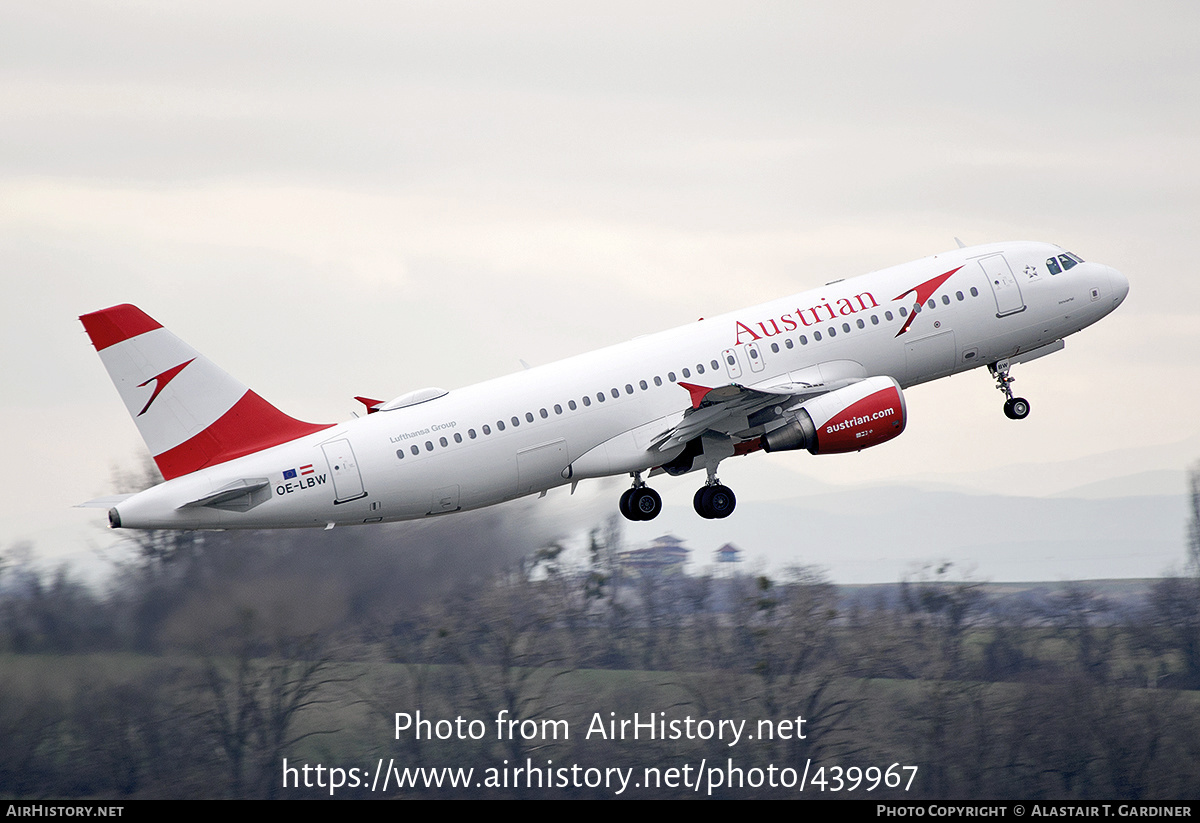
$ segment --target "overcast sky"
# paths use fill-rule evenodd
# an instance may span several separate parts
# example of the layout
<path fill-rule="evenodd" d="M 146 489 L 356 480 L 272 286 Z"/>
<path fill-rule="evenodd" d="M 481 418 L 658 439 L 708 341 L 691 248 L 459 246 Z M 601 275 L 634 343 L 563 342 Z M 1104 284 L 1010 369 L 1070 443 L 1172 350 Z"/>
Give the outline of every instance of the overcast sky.
<path fill-rule="evenodd" d="M 348 418 L 355 394 L 388 398 L 425 385 L 458 386 L 552 360 L 954 247 L 1006 239 L 1046 240 L 1123 271 L 1131 294 L 1116 314 L 1068 341 L 1066 351 L 1013 371 L 1034 412 L 1019 424 L 1001 415 L 1001 397 L 983 370 L 911 390 L 906 435 L 882 448 L 848 457 L 752 456 L 721 474 L 745 499 L 799 496 L 809 481 L 846 485 L 960 476 L 1017 464 L 1085 466 L 1062 485 L 1156 470 L 1180 471 L 1200 457 L 1200 281 L 1194 269 L 1200 213 L 1200 9 L 1195 2 L 809 3 L 569 3 L 35 2 L 0 6 L 0 267 L 4 284 L 1 419 L 7 432 L 0 548 L 27 538 L 51 555 L 104 516 L 69 506 L 110 491 L 113 468 L 136 466 L 145 451 L 76 316 L 132 301 L 288 413 L 320 423 Z M 694 492 L 691 478 L 660 483 L 668 502 Z M 546 505 L 570 511 L 570 498 L 552 493 Z"/>

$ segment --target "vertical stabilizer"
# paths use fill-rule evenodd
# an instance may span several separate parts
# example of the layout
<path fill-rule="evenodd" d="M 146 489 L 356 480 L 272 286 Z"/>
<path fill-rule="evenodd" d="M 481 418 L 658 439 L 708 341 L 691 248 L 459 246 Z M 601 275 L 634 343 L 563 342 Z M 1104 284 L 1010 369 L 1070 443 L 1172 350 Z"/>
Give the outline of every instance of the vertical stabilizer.
<path fill-rule="evenodd" d="M 331 425 L 304 423 L 284 414 L 189 346 L 135 306 L 123 304 L 79 317 L 164 478 L 170 479 L 292 440 L 323 429 Z"/>

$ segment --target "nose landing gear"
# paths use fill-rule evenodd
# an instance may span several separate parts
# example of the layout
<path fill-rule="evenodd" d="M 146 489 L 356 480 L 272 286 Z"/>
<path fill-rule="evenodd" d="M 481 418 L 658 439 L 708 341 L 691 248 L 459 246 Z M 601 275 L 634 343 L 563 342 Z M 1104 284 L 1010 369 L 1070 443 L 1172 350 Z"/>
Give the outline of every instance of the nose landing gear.
<path fill-rule="evenodd" d="M 1030 412 L 1030 404 L 1025 398 L 1014 397 L 1011 385 L 1015 379 L 1010 376 L 1010 363 L 1006 360 L 1002 360 L 988 366 L 989 370 L 996 379 L 997 387 L 1007 396 L 1003 408 L 1004 413 L 1009 419 L 1020 420 L 1026 418 Z"/>

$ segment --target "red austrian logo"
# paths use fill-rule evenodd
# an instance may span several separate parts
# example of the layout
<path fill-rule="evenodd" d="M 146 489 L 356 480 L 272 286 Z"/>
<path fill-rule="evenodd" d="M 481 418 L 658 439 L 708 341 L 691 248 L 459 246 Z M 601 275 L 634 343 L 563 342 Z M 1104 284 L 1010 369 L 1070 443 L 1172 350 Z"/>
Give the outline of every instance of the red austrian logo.
<path fill-rule="evenodd" d="M 179 373 L 195 359 L 194 358 L 185 362 L 166 370 L 142 383 L 137 385 L 139 388 L 147 386 L 151 381 L 156 383 L 154 390 L 143 408 L 137 416 L 144 414 L 170 381 L 176 377 Z"/>
<path fill-rule="evenodd" d="M 832 303 L 823 299 L 815 306 L 797 309 L 766 321 L 755 323 L 753 327 L 740 321 L 736 322 L 736 344 L 756 341 L 765 337 L 770 337 L 797 329 L 801 326 L 807 327 L 836 319 L 840 316 L 847 316 L 879 306 L 871 292 L 864 292 L 849 298 L 840 298 Z M 743 336 L 747 337 L 746 341 L 741 340 Z"/>
<path fill-rule="evenodd" d="M 906 321 L 896 335 L 897 337 L 906 332 L 918 314 L 918 307 L 931 297 L 950 277 L 962 268 L 961 266 L 922 283 L 895 297 L 893 301 L 900 300 L 910 294 L 915 293 L 915 299 L 913 308 Z"/>
<path fill-rule="evenodd" d="M 795 310 L 765 321 L 749 324 L 735 320 L 736 333 L 735 345 L 753 342 L 805 327 L 814 326 L 879 307 L 878 302 L 871 292 L 867 291 L 859 294 L 830 301 L 820 298 L 816 305 Z M 962 268 L 961 266 L 911 288 L 896 297 L 892 301 L 902 300 L 909 295 L 915 294 L 914 309 L 926 301 L 954 274 Z M 905 333 L 919 312 L 913 310 L 895 336 Z"/>

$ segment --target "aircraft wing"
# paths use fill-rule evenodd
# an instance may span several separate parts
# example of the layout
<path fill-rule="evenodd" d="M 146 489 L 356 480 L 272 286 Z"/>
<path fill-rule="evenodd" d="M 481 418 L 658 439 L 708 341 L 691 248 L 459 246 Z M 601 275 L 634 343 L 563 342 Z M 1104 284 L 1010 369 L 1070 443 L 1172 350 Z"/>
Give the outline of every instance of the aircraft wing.
<path fill-rule="evenodd" d="M 691 394 L 692 406 L 675 426 L 652 439 L 650 449 L 667 451 L 710 432 L 741 440 L 757 436 L 786 422 L 788 411 L 810 399 L 864 379 L 868 376 L 861 364 L 853 361 L 832 361 L 788 374 L 776 381 L 748 386 L 735 383 L 712 387 L 682 382 L 678 384 Z"/>

